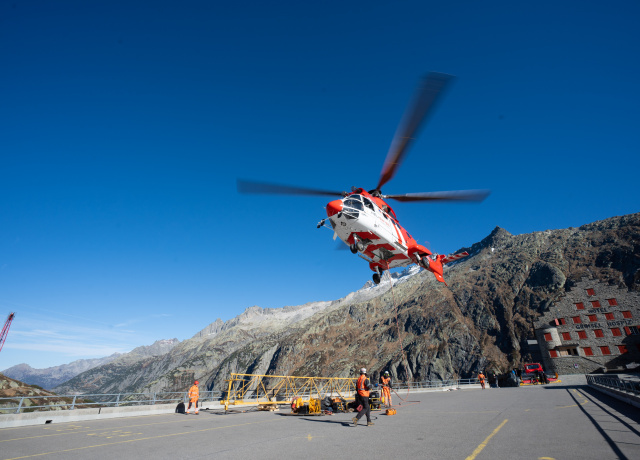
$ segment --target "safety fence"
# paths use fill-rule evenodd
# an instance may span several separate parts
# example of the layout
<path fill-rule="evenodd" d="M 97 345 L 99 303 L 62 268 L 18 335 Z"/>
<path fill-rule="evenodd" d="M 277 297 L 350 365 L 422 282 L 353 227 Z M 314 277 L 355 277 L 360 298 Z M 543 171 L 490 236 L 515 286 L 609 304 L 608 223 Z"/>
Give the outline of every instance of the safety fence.
<path fill-rule="evenodd" d="M 146 405 L 165 404 L 184 402 L 188 402 L 188 392 L 159 392 L 155 393 L 135 393 L 101 394 L 63 395 L 42 396 L 38 395 L 30 396 L 21 396 L 0 398 L 0 414 L 15 413 L 23 413 L 37 411 L 62 410 L 70 410 L 97 407 L 116 407 Z M 221 391 L 200 391 L 199 402 L 216 402 L 220 400 L 222 395 Z"/>
<path fill-rule="evenodd" d="M 587 384 L 594 386 L 598 386 L 621 391 L 634 396 L 640 397 L 640 380 L 634 380 L 626 378 L 620 378 L 619 376 L 591 375 L 587 375 Z"/>
<path fill-rule="evenodd" d="M 264 379 L 259 376 L 244 374 L 237 374 L 229 380 L 234 384 L 223 391 L 200 391 L 199 400 L 201 404 L 207 402 L 224 404 L 225 401 L 241 401 L 245 404 L 271 403 L 280 404 L 290 403 L 292 396 L 308 399 L 315 395 L 331 396 L 336 395 L 347 397 L 354 396 L 356 378 L 329 378 L 264 376 L 270 379 Z M 13 414 L 40 411 L 70 410 L 89 408 L 134 406 L 179 403 L 188 401 L 188 392 L 157 392 L 153 393 L 129 393 L 34 396 L 17 396 L 0 398 L 0 414 Z M 465 379 L 435 380 L 416 382 L 396 382 L 392 386 L 396 392 L 461 388 L 478 383 L 477 379 Z"/>

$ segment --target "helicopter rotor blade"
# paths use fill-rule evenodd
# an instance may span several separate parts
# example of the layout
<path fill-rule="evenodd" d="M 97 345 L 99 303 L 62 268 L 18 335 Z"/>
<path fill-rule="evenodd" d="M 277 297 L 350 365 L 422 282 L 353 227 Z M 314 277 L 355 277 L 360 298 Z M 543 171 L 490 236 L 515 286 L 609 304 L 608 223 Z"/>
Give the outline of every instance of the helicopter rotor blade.
<path fill-rule="evenodd" d="M 392 178 L 407 152 L 410 144 L 420 127 L 426 119 L 435 106 L 439 97 L 443 92 L 449 82 L 456 78 L 450 75 L 431 71 L 421 82 L 418 89 L 415 94 L 411 104 L 406 110 L 395 134 L 381 172 L 381 176 L 377 187 L 377 191 Z"/>
<path fill-rule="evenodd" d="M 298 195 L 310 195 L 333 196 L 343 196 L 343 192 L 339 191 L 333 191 L 316 189 L 304 187 L 291 186 L 278 184 L 248 181 L 237 179 L 237 188 L 240 193 L 247 194 L 275 194 Z"/>
<path fill-rule="evenodd" d="M 488 190 L 481 189 L 477 190 L 464 190 L 456 191 L 434 192 L 410 193 L 399 195 L 382 195 L 383 199 L 393 199 L 402 202 L 425 201 L 456 201 L 479 202 L 483 201 L 491 192 Z"/>

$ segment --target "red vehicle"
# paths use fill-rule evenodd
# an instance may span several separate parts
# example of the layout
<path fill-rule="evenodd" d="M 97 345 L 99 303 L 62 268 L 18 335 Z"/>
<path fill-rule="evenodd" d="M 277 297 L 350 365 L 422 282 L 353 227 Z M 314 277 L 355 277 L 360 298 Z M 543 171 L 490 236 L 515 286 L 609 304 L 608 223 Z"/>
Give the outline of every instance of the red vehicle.
<path fill-rule="evenodd" d="M 526 376 L 533 374 L 535 375 L 538 371 L 540 372 L 544 372 L 542 366 L 538 363 L 526 363 L 523 368 L 523 370 L 522 374 L 523 378 Z"/>

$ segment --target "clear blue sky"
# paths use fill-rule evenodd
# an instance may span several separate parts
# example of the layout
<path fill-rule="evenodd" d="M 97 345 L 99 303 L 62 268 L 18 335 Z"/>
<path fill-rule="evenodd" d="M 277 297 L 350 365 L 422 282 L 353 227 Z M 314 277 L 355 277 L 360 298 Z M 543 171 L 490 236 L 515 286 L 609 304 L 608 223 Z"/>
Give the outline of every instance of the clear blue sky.
<path fill-rule="evenodd" d="M 339 298 L 359 288 L 372 277 L 366 263 L 347 251 L 336 251 L 330 230 L 316 228 L 328 198 L 238 195 L 236 178 L 342 190 L 375 187 L 393 134 L 420 77 L 432 70 L 458 77 L 419 136 L 395 178 L 383 190 L 392 193 L 488 188 L 493 192 L 483 204 L 395 204 L 401 224 L 436 253 L 450 253 L 481 240 L 497 225 L 515 234 L 569 227 L 639 211 L 640 4 L 636 1 L 499 2 L 363 1 L 286 2 L 132 1 L 13 1 L 0 2 L 0 314 L 18 313 L 0 357 L 0 370 L 23 361 L 40 368 L 127 350 L 164 338 L 186 339 L 217 318 L 228 320 L 252 305 L 271 308 Z"/>

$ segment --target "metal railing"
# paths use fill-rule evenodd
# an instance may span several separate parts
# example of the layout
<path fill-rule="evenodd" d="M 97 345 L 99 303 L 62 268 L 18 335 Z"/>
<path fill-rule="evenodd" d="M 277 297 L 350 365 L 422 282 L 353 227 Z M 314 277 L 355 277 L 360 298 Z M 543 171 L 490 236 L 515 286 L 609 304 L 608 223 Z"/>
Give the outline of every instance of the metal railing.
<path fill-rule="evenodd" d="M 599 386 L 620 391 L 640 397 L 640 381 L 622 378 L 618 376 L 592 375 L 587 375 L 587 384 L 594 386 Z"/>
<path fill-rule="evenodd" d="M 16 414 L 35 411 L 68 410 L 96 407 L 116 407 L 175 403 L 188 401 L 188 392 L 157 392 L 155 393 L 83 394 L 82 395 L 22 396 L 0 398 L 0 414 L 12 413 Z M 200 391 L 199 402 L 217 402 L 221 397 L 221 391 Z"/>
<path fill-rule="evenodd" d="M 86 408 L 119 407 L 176 403 L 183 402 L 188 402 L 188 392 L 157 392 L 155 393 L 124 393 L 102 394 L 64 395 L 41 396 L 37 395 L 29 396 L 20 396 L 0 398 L 0 414 L 15 414 L 38 411 L 72 410 Z M 401 382 L 393 384 L 393 390 L 398 391 L 432 390 L 437 389 L 460 388 L 470 385 L 479 384 L 477 378 L 467 379 L 433 380 L 418 382 Z M 199 403 L 210 402 L 219 402 L 227 392 L 217 391 L 200 391 L 199 398 Z M 256 395 L 250 392 L 244 397 L 245 401 L 257 400 Z M 296 396 L 310 397 L 313 391 L 302 391 Z"/>

